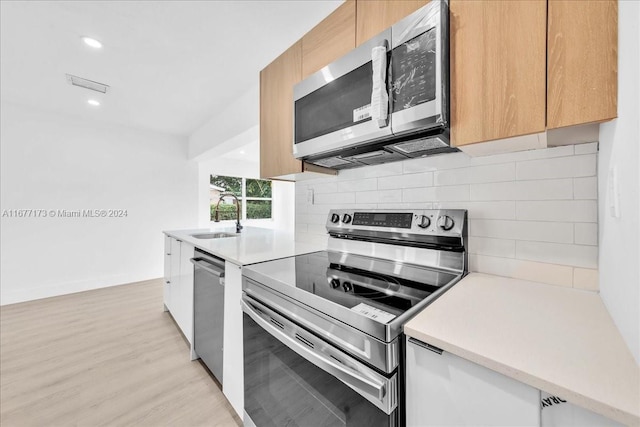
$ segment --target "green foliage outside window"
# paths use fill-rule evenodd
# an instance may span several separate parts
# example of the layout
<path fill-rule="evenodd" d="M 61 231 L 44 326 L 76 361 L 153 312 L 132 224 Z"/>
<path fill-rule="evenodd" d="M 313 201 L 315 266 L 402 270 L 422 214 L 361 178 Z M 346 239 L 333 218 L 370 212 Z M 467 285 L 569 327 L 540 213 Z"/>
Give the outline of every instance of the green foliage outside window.
<path fill-rule="evenodd" d="M 230 220 L 236 220 L 236 208 L 235 204 L 228 204 L 220 203 L 218 210 L 219 214 L 219 221 Z M 210 221 L 215 221 L 215 208 L 216 204 L 214 202 L 210 207 Z M 240 216 L 242 219 L 242 207 L 241 205 Z"/>
<path fill-rule="evenodd" d="M 247 200 L 247 219 L 254 219 L 271 218 L 272 215 L 271 210 L 271 200 Z"/>
<path fill-rule="evenodd" d="M 245 193 L 247 200 L 242 200 L 242 192 L 243 178 L 223 176 L 211 175 L 210 180 L 211 184 L 224 189 L 223 192 L 231 192 L 239 198 L 241 208 L 240 217 L 243 218 L 243 209 L 246 208 L 246 219 L 268 219 L 272 217 L 272 188 L 271 181 L 254 179 L 245 179 Z M 229 204 L 221 202 L 218 209 L 219 215 L 219 220 L 236 220 L 236 208 L 235 204 Z M 215 207 L 218 200 L 213 200 L 210 209 L 210 216 L 212 222 L 215 218 Z M 229 202 L 232 198 L 228 197 L 224 200 Z"/>
<path fill-rule="evenodd" d="M 272 198 L 271 181 L 252 179 L 246 179 L 246 197 L 265 198 Z"/>
<path fill-rule="evenodd" d="M 210 184 L 223 188 L 225 192 L 230 192 L 234 194 L 239 198 L 241 197 L 242 193 L 242 178 L 236 177 L 219 176 L 215 175 L 211 175 L 210 180 Z"/>

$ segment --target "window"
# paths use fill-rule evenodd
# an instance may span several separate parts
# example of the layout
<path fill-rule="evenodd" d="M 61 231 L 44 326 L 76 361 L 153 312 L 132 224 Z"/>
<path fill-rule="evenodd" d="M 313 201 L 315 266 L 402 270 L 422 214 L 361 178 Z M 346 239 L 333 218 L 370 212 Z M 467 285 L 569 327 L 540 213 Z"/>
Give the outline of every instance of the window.
<path fill-rule="evenodd" d="M 271 181 L 255 179 L 214 175 L 210 175 L 210 217 L 211 221 L 215 221 L 216 209 L 216 205 L 218 205 L 218 216 L 219 220 L 235 220 L 237 207 L 234 197 L 226 197 L 219 202 L 221 193 L 233 193 L 240 200 L 240 218 L 244 220 L 251 219 L 268 219 L 272 218 L 272 188 Z"/>

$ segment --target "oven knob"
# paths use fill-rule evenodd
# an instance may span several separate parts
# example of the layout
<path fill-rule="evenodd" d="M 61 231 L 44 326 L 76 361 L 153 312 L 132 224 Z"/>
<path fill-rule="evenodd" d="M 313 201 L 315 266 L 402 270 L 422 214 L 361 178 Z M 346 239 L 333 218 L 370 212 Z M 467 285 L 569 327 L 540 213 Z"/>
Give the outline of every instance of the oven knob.
<path fill-rule="evenodd" d="M 422 228 L 424 229 L 429 227 L 431 223 L 430 219 L 426 215 L 422 215 L 419 220 L 418 227 Z"/>
<path fill-rule="evenodd" d="M 353 288 L 351 283 L 349 282 L 343 282 L 342 286 L 345 292 L 350 292 Z"/>
<path fill-rule="evenodd" d="M 342 222 L 347 224 L 351 222 L 352 219 L 351 215 L 347 214 L 344 214 L 342 220 Z"/>
<path fill-rule="evenodd" d="M 331 287 L 334 288 L 334 289 L 339 287 L 340 286 L 340 282 L 339 279 L 333 278 L 330 282 Z"/>
<path fill-rule="evenodd" d="M 334 213 L 334 215 L 333 213 L 330 220 L 332 223 L 336 223 L 338 222 L 340 218 L 339 215 Z"/>
<path fill-rule="evenodd" d="M 446 231 L 451 230 L 454 226 L 454 222 L 452 218 L 446 215 L 443 215 L 438 218 L 438 223 L 437 223 L 440 228 Z"/>

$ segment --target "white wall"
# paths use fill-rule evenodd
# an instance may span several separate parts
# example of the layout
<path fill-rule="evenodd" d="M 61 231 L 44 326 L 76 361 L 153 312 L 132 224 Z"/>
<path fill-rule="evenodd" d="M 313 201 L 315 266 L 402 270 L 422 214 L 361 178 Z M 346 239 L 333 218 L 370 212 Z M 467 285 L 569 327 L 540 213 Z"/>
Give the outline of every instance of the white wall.
<path fill-rule="evenodd" d="M 257 132 L 257 128 L 259 121 L 259 85 L 257 81 L 249 82 L 248 89 L 226 108 L 217 114 L 190 135 L 188 154 L 190 159 L 199 159 L 203 156 L 207 156 L 211 149 L 241 135 L 252 128 Z"/>
<path fill-rule="evenodd" d="M 469 210 L 469 236 L 468 243 L 470 270 L 597 291 L 598 283 L 596 143 L 474 158 L 462 153 L 454 153 L 341 171 L 339 175 L 296 183 L 296 239 L 322 238 L 326 236 L 325 223 L 329 208 L 392 209 L 418 209 L 459 208 Z M 314 204 L 308 202 L 307 193 L 310 188 L 314 191 Z"/>
<path fill-rule="evenodd" d="M 640 363 L 640 174 L 640 79 L 640 30 L 640 3 L 633 1 L 622 1 L 618 3 L 619 9 L 619 64 L 618 119 L 601 125 L 599 161 L 600 169 L 598 180 L 600 197 L 599 213 L 600 217 L 600 276 L 601 296 L 613 319 L 626 341 L 636 360 Z M 611 180 L 614 168 L 618 180 L 619 213 L 617 217 L 612 214 L 611 205 L 614 201 L 614 191 Z"/>
<path fill-rule="evenodd" d="M 196 221 L 197 192 L 193 184 L 197 178 L 197 164 L 187 161 L 187 140 L 179 138 L 102 124 L 2 102 L 1 108 L 1 209 L 67 209 L 122 209 L 127 211 L 127 218 L 21 218 L 1 217 L 1 303 L 5 304 L 159 277 L 163 275 L 163 229 L 191 228 Z"/>

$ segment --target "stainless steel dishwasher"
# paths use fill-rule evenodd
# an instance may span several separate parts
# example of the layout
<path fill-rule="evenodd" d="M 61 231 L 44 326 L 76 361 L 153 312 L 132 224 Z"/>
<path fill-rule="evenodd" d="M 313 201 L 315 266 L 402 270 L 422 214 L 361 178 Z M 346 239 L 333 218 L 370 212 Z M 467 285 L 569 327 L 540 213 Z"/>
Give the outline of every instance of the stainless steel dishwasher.
<path fill-rule="evenodd" d="M 224 295 L 224 261 L 200 250 L 196 249 L 194 258 L 190 259 L 194 266 L 194 351 L 202 360 L 221 385 L 223 381 L 223 349 Z"/>

